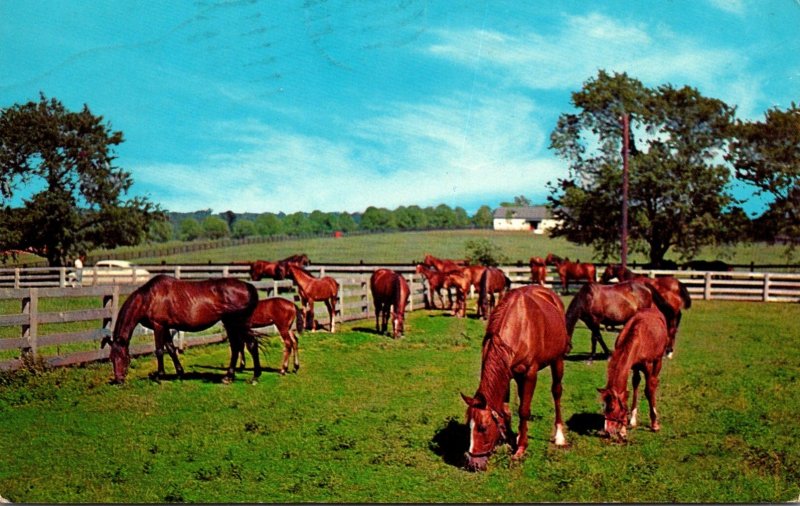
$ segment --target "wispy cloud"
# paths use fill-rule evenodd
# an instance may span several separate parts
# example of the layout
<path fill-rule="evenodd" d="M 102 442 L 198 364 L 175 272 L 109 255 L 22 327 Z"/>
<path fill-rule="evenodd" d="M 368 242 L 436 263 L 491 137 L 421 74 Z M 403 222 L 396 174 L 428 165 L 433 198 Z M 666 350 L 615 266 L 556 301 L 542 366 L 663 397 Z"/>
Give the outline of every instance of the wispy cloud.
<path fill-rule="evenodd" d="M 474 68 L 492 68 L 502 76 L 503 84 L 510 86 L 523 86 L 538 90 L 577 90 L 586 79 L 596 76 L 598 69 L 627 73 L 650 85 L 657 85 L 669 82 L 679 86 L 688 84 L 727 101 L 736 98 L 747 104 L 757 102 L 759 77 L 748 68 L 748 59 L 739 51 L 725 47 L 710 47 L 706 42 L 671 31 L 663 26 L 634 22 L 627 23 L 596 13 L 566 17 L 561 30 L 551 37 L 532 31 L 518 37 L 492 31 L 474 29 L 437 31 L 439 40 L 426 49 L 428 54 Z M 750 89 L 754 96 L 742 96 L 742 90 Z M 484 55 L 479 61 L 477 54 Z"/>
<path fill-rule="evenodd" d="M 740 16 L 744 15 L 746 8 L 744 0 L 707 0 L 711 5 L 716 8 L 723 11 Z"/>
<path fill-rule="evenodd" d="M 152 196 L 169 210 L 191 210 L 209 207 L 216 210 L 253 211 L 363 211 L 369 204 L 392 208 L 408 204 L 431 205 L 446 203 L 451 205 L 486 193 L 489 180 L 493 192 L 510 195 L 539 192 L 560 173 L 559 165 L 543 153 L 547 132 L 535 124 L 536 105 L 529 99 L 518 95 L 505 95 L 493 98 L 475 97 L 470 111 L 463 108 L 465 97 L 454 97 L 426 104 L 396 103 L 374 111 L 373 116 L 355 123 L 345 139 L 337 140 L 276 129 L 255 120 L 219 125 L 219 129 L 242 147 L 237 153 L 210 154 L 197 165 L 136 166 L 137 180 L 146 188 L 165 187 L 166 194 Z"/>

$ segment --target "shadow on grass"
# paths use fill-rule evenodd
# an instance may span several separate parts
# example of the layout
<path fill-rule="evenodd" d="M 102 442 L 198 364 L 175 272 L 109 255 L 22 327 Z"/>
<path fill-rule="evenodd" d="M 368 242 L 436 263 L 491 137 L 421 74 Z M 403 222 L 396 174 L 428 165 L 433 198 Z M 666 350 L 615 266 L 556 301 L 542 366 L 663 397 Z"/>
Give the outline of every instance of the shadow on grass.
<path fill-rule="evenodd" d="M 567 420 L 566 424 L 570 432 L 574 432 L 581 435 L 598 436 L 604 427 L 604 416 L 598 413 L 576 413 Z"/>
<path fill-rule="evenodd" d="M 469 429 L 467 425 L 459 422 L 453 418 L 449 418 L 446 425 L 437 431 L 429 444 L 429 449 L 442 458 L 445 463 L 455 467 L 463 467 L 465 463 L 465 454 L 469 448 Z"/>
<path fill-rule="evenodd" d="M 590 355 L 589 351 L 584 353 L 571 353 L 566 356 L 564 360 L 571 362 L 588 362 Z M 594 359 L 596 361 L 607 361 L 609 357 L 607 354 L 601 352 L 595 354 Z"/>

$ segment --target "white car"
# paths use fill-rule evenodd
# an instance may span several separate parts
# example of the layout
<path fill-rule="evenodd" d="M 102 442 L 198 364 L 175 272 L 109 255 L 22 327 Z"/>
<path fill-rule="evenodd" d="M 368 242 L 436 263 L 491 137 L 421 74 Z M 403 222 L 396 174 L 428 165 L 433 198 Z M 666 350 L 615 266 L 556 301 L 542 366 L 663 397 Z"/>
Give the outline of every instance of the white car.
<path fill-rule="evenodd" d="M 97 262 L 91 267 L 84 267 L 82 271 L 82 280 L 79 284 L 77 272 L 69 272 L 67 282 L 70 286 L 88 286 L 100 284 L 142 284 L 149 280 L 151 276 L 150 272 L 142 268 L 137 267 L 126 261 L 120 260 L 102 260 Z"/>

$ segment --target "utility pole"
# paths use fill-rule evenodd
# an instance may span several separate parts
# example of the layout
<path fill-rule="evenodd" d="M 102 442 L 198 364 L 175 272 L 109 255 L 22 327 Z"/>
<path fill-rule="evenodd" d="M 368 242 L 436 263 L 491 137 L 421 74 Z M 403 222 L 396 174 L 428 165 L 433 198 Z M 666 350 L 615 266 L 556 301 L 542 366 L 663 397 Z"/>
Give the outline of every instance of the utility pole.
<path fill-rule="evenodd" d="M 628 238 L 628 165 L 629 141 L 629 116 L 626 111 L 621 118 L 623 130 L 623 146 L 622 150 L 623 166 L 622 201 L 622 214 L 621 237 L 621 263 L 623 268 L 627 268 Z"/>

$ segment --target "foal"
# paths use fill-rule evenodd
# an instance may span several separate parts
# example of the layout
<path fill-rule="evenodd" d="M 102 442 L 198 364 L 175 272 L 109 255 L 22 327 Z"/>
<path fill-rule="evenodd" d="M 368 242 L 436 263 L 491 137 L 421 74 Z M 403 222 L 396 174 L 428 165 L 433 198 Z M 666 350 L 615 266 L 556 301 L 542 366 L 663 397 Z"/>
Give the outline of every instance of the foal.
<path fill-rule="evenodd" d="M 643 373 L 645 378 L 645 394 L 649 403 L 651 428 L 654 432 L 660 430 L 656 408 L 656 392 L 659 381 L 658 376 L 662 366 L 663 357 L 669 341 L 666 322 L 662 313 L 654 308 L 647 308 L 638 311 L 624 326 L 615 343 L 615 348 L 608 364 L 606 387 L 598 389 L 604 406 L 605 430 L 610 437 L 627 439 L 626 425 L 637 426 L 638 388 L 641 378 L 639 374 Z M 627 406 L 628 392 L 626 386 L 628 374 L 632 369 L 633 373 L 632 381 L 633 397 L 629 419 Z"/>

